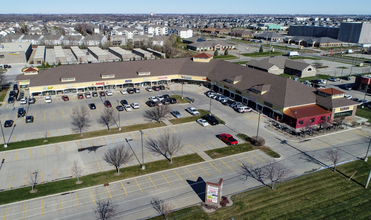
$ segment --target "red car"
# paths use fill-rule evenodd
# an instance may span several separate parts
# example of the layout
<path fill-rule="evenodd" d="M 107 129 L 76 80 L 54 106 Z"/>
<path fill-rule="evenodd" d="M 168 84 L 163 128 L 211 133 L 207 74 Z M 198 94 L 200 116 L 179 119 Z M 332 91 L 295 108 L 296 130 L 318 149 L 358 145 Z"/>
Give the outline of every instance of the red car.
<path fill-rule="evenodd" d="M 107 108 L 111 108 L 112 106 L 112 105 L 109 100 L 106 100 L 104 103 L 104 104 Z"/>
<path fill-rule="evenodd" d="M 84 99 L 84 98 L 83 94 L 78 94 L 78 99 Z"/>
<path fill-rule="evenodd" d="M 235 139 L 234 139 L 232 135 L 224 133 L 223 133 L 219 135 L 220 139 L 226 143 L 226 144 L 230 145 L 234 145 L 238 144 L 238 141 Z"/>
<path fill-rule="evenodd" d="M 65 95 L 66 96 L 62 96 L 62 100 L 65 101 L 69 101 L 69 97 Z"/>

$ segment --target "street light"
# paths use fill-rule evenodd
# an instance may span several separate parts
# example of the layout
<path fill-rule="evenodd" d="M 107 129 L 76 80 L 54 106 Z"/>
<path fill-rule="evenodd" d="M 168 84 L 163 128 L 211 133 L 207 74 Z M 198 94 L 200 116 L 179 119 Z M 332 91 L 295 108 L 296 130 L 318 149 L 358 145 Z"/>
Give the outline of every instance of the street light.
<path fill-rule="evenodd" d="M 256 140 L 258 140 L 258 139 L 259 135 L 258 137 L 259 132 L 260 120 L 261 110 L 259 109 L 259 105 L 258 107 L 258 111 L 259 115 L 258 122 L 257 131 Z"/>
<path fill-rule="evenodd" d="M 184 83 L 184 79 L 182 77 L 182 98 L 181 96 L 182 100 L 184 96 L 183 95 L 183 89 Z"/>
<path fill-rule="evenodd" d="M 121 123 L 120 116 L 120 112 L 117 108 L 118 112 L 119 125 L 119 129 L 117 130 L 121 131 Z M 119 102 L 117 99 L 117 106 L 119 106 Z"/>
<path fill-rule="evenodd" d="M 210 102 L 209 113 L 211 116 L 211 99 L 212 99 L 210 95 Z M 212 86 L 213 86 L 210 82 L 210 94 L 212 91 Z"/>
<path fill-rule="evenodd" d="M 142 152 L 142 162 L 141 167 L 143 171 L 145 169 L 144 160 L 144 155 L 143 140 L 143 136 L 144 132 L 141 130 L 138 131 L 141 133 L 141 138 Z"/>
<path fill-rule="evenodd" d="M 371 138 L 367 149 L 366 155 L 364 159 L 365 162 L 369 161 L 368 160 L 368 153 L 370 148 L 371 142 Z"/>
<path fill-rule="evenodd" d="M 1 121 L 1 117 L 0 119 L 0 124 L 3 138 L 4 142 L 4 148 L 7 148 L 7 145 L 3 130 L 2 122 Z M 0 115 L 1 116 L 1 112 Z"/>

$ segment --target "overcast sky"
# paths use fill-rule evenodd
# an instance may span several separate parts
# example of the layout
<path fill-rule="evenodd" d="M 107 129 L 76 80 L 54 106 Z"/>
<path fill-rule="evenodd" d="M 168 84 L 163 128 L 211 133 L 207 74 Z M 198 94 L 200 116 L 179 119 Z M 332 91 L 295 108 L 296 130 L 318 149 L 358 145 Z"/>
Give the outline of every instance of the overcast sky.
<path fill-rule="evenodd" d="M 17 13 L 30 14 L 35 13 L 52 14 L 59 13 L 111 13 L 120 14 L 151 13 L 180 13 L 184 14 L 189 13 L 212 14 L 371 14 L 371 0 L 312 0 L 308 1 L 298 0 L 267 0 L 263 1 L 255 0 L 237 0 L 231 1 L 223 0 L 187 0 L 183 1 L 169 0 L 130 0 L 57 0 L 2 0 L 0 14 Z"/>

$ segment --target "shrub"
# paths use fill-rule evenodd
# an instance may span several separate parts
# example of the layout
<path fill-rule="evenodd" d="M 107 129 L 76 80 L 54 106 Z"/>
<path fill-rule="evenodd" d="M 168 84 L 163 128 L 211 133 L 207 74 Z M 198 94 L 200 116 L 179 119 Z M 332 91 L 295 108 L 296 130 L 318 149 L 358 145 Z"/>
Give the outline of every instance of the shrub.
<path fill-rule="evenodd" d="M 218 56 L 218 50 L 215 50 L 214 55 L 214 56 Z"/>
<path fill-rule="evenodd" d="M 224 53 L 224 55 L 228 55 L 228 49 L 226 49 Z"/>
<path fill-rule="evenodd" d="M 227 203 L 225 201 L 221 201 L 220 204 L 222 207 L 225 207 Z"/>
<path fill-rule="evenodd" d="M 257 137 L 258 136 L 255 136 L 251 137 L 251 143 L 256 146 L 263 146 L 265 143 L 265 139 L 259 136 Z"/>

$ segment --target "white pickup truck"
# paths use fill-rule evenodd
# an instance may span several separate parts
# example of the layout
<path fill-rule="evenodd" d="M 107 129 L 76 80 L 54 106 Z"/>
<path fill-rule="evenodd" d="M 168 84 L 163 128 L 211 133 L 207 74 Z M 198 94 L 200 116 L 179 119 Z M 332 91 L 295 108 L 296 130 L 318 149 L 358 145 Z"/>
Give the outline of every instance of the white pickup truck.
<path fill-rule="evenodd" d="M 299 56 L 299 52 L 295 51 L 291 51 L 287 52 L 287 55 L 291 57 L 294 56 Z"/>

